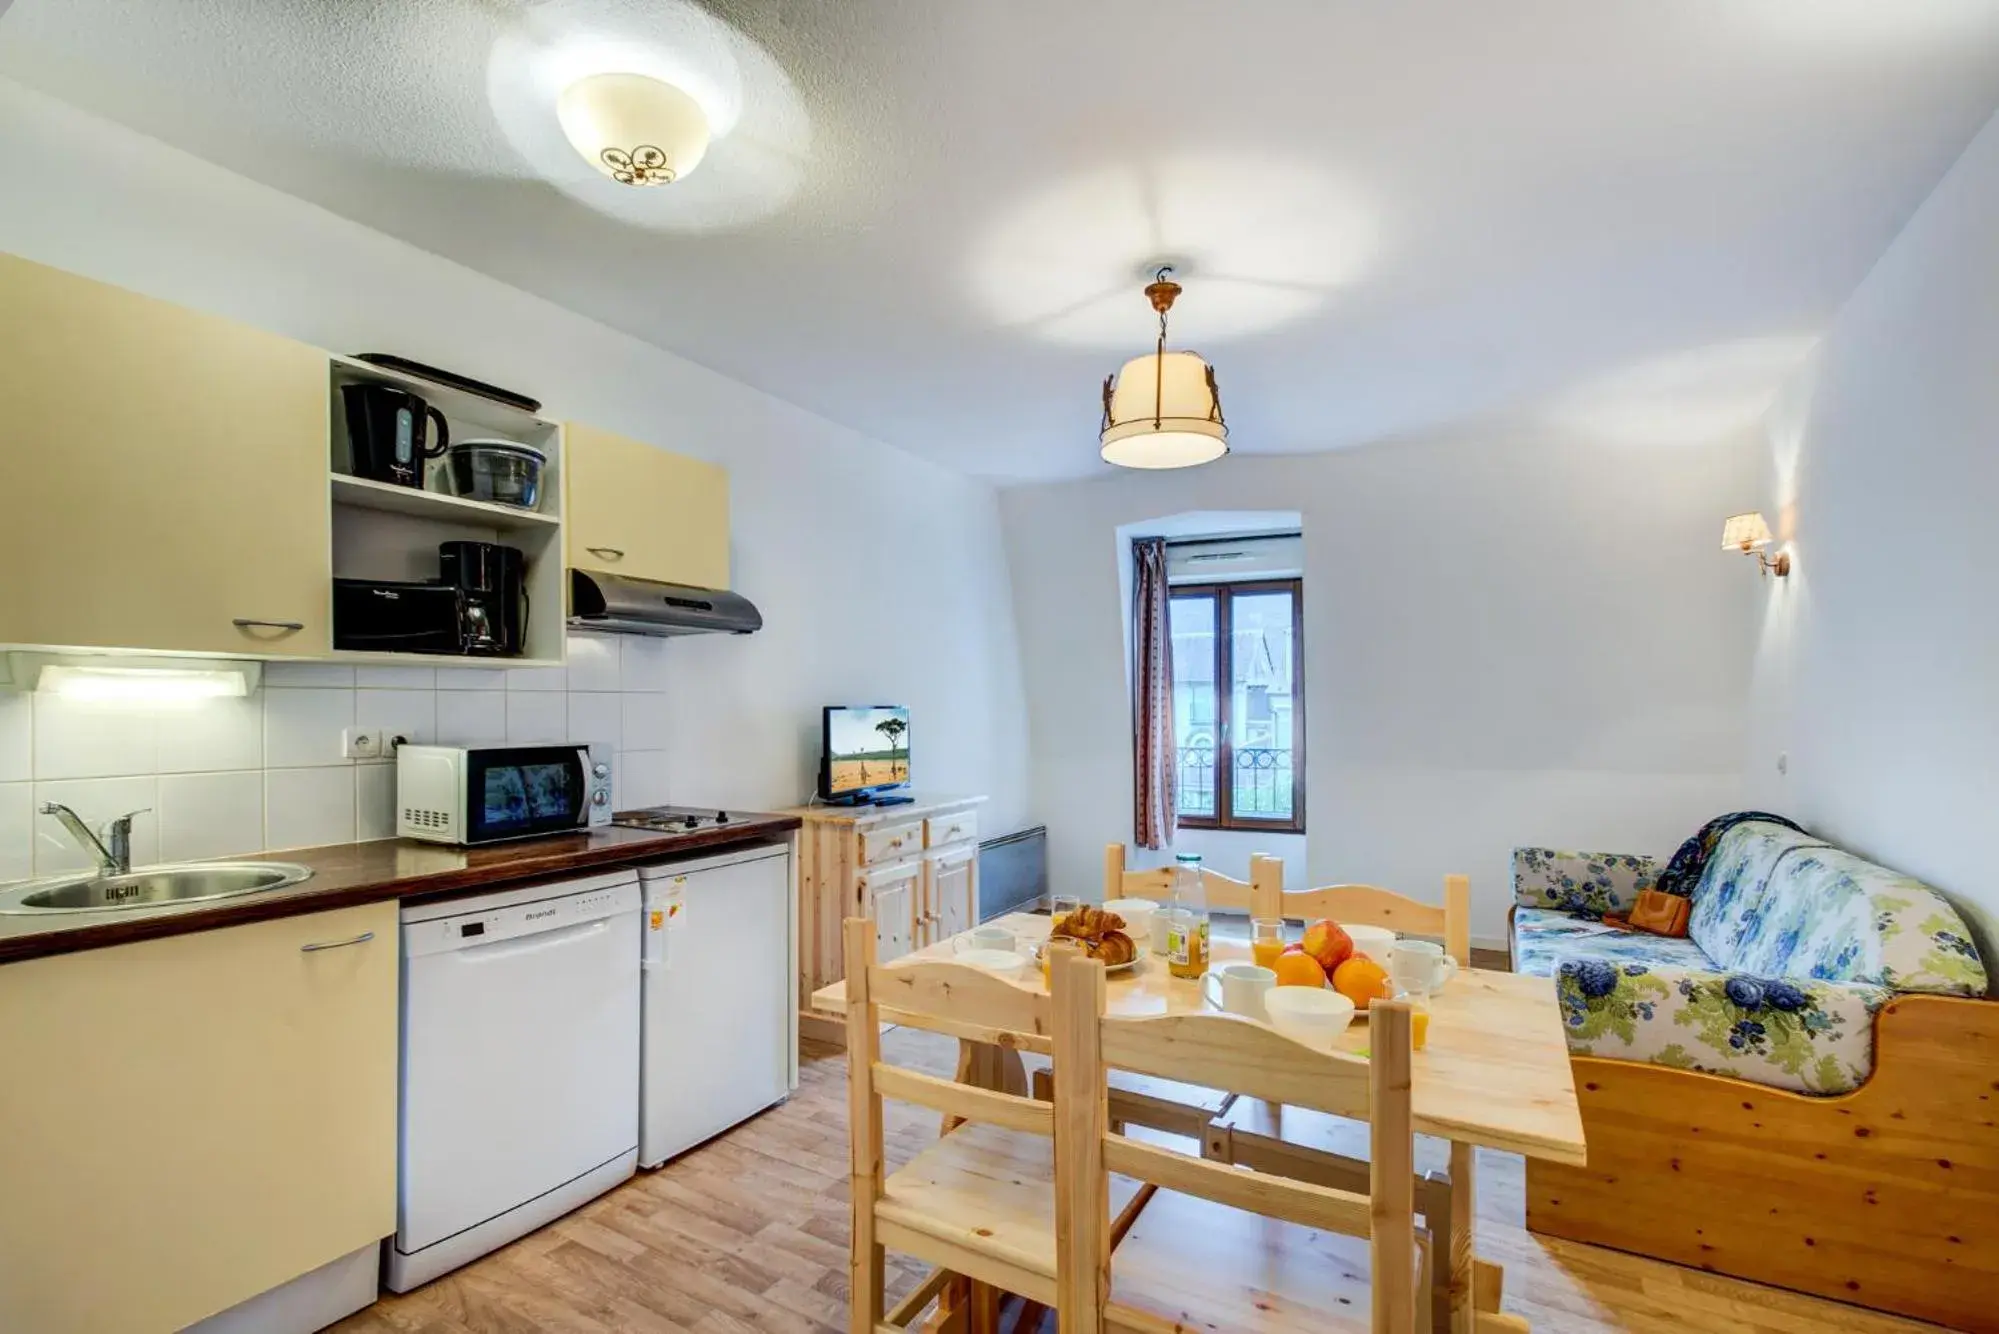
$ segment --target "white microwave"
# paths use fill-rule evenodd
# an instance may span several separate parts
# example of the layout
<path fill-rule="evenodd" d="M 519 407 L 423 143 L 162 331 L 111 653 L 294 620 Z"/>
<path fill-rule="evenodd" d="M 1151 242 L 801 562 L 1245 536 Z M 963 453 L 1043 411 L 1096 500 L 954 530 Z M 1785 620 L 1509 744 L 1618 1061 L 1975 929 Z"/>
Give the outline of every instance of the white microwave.
<path fill-rule="evenodd" d="M 470 748 L 405 744 L 397 748 L 396 800 L 399 837 L 468 846 L 608 826 L 612 815 L 612 771 L 609 754 L 578 745 L 510 746 Z"/>

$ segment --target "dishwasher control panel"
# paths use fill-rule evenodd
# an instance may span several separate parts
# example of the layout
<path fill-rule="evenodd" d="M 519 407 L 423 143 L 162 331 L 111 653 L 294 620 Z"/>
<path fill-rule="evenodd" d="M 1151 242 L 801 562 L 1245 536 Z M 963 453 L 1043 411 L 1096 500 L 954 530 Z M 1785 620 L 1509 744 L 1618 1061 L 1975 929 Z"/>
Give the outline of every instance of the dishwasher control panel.
<path fill-rule="evenodd" d="M 416 957 L 453 950 L 469 950 L 554 932 L 573 934 L 619 914 L 639 912 L 642 898 L 638 883 L 624 877 L 602 877 L 606 883 L 568 882 L 431 906 L 454 910 L 450 916 L 432 916 L 427 920 L 412 920 L 406 913 L 403 925 L 404 956 Z"/>

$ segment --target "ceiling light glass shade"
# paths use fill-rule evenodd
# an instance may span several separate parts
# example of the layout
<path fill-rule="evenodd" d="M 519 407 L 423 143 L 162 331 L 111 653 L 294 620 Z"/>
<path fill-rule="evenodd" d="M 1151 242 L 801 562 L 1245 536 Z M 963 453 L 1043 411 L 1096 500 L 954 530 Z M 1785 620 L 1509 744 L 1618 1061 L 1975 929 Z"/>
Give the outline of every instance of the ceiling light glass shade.
<path fill-rule="evenodd" d="M 644 75 L 624 73 L 591 74 L 567 87 L 558 98 L 557 117 L 570 144 L 600 172 L 623 185 L 667 185 L 693 171 L 705 154 L 710 138 L 709 119 L 699 103 L 682 89 Z"/>
<path fill-rule="evenodd" d="M 1228 452 L 1227 435 L 1210 366 L 1191 351 L 1147 354 L 1127 362 L 1118 374 L 1108 400 L 1100 453 L 1104 460 L 1118 466 L 1147 469 L 1167 469 L 1194 466 L 1214 461 Z"/>
<path fill-rule="evenodd" d="M 1763 515 L 1759 511 L 1729 517 L 1725 522 L 1722 546 L 1726 549 L 1733 549 L 1747 551 L 1769 545 L 1774 539 Z"/>

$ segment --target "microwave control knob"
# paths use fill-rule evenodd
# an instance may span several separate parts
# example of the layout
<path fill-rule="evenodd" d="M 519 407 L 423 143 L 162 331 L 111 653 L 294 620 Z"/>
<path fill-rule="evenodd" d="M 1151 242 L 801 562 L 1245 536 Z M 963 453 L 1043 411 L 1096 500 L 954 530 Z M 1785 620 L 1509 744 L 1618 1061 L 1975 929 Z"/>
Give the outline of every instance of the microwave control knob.
<path fill-rule="evenodd" d="M 717 810 L 714 821 L 718 824 L 723 824 L 729 822 L 729 817 L 726 811 Z"/>
<path fill-rule="evenodd" d="M 609 793 L 603 789 L 596 789 L 591 796 L 591 803 L 596 806 L 604 806 L 609 804 Z"/>
<path fill-rule="evenodd" d="M 599 762 L 592 765 L 592 772 L 593 776 L 599 779 L 604 779 L 610 777 L 610 770 L 609 765 Z"/>

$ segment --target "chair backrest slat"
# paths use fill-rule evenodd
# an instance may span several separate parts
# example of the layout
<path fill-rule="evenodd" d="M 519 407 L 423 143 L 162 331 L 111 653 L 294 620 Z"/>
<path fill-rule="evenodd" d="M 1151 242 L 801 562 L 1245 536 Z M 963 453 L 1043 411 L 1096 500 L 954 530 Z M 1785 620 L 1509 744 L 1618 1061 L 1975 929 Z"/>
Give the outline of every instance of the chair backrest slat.
<path fill-rule="evenodd" d="M 1363 1238 L 1370 1236 L 1372 1226 L 1372 1203 L 1369 1196 L 1195 1158 L 1113 1134 L 1105 1143 L 1105 1165 L 1109 1171 L 1268 1217 Z"/>
<path fill-rule="evenodd" d="M 963 964 L 925 960 L 873 966 L 869 981 L 872 998 L 881 1008 L 896 1012 L 896 1021 L 978 1040 L 998 1041 L 998 1034 L 1027 1034 L 1046 1037 L 1051 1029 L 1049 996 Z"/>
<path fill-rule="evenodd" d="M 1113 1068 L 1224 1089 L 1232 1092 L 1359 1119 L 1368 1117 L 1369 1063 L 1360 1057 L 1315 1049 L 1246 1018 L 1220 1013 L 1185 1014 L 1105 1019 L 1102 1040 L 1103 1063 Z"/>
<path fill-rule="evenodd" d="M 881 1096 L 921 1105 L 949 1116 L 1048 1137 L 1053 1135 L 1054 1116 L 1052 1104 L 939 1078 L 916 1071 L 876 1062 L 871 1069 L 875 1091 Z"/>

